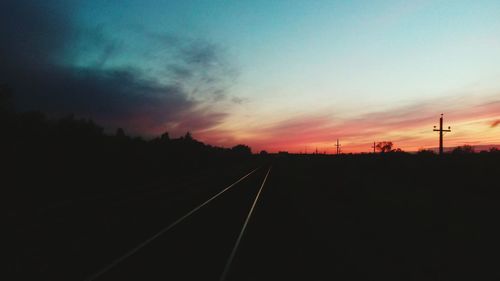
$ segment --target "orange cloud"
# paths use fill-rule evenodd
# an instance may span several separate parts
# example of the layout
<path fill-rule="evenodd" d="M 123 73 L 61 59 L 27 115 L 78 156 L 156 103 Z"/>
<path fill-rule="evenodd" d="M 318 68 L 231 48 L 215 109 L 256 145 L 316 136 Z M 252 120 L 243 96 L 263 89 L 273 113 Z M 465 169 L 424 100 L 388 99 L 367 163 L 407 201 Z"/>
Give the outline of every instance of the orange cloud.
<path fill-rule="evenodd" d="M 491 123 L 491 128 L 493 128 L 499 125 L 500 124 L 500 120 L 496 120 Z"/>

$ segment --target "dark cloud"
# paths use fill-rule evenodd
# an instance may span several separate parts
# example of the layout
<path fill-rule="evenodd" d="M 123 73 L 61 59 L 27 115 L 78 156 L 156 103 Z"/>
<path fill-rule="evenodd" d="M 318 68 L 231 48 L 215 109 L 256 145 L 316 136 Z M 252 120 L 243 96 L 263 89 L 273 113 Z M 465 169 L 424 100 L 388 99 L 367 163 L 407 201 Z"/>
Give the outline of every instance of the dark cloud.
<path fill-rule="evenodd" d="M 140 133 L 158 134 L 163 130 L 171 130 L 173 134 L 210 128 L 222 121 L 225 115 L 206 105 L 207 101 L 216 102 L 225 98 L 224 81 L 221 75 L 227 72 L 217 46 L 198 39 L 184 39 L 171 35 L 155 35 L 158 42 L 168 43 L 170 47 L 167 55 L 150 58 L 166 60 L 168 79 L 163 80 L 139 67 L 106 67 L 109 60 L 125 50 L 124 43 L 107 36 L 104 27 L 77 27 L 72 20 L 72 7 L 64 1 L 8 1 L 0 3 L 0 29 L 2 36 L 2 47 L 0 51 L 0 83 L 5 83 L 14 89 L 14 100 L 20 110 L 40 110 L 59 115 L 71 113 L 92 118 L 110 127 L 123 126 Z M 83 67 L 70 62 L 83 50 L 93 54 L 92 60 Z M 194 98 L 191 93 L 202 93 Z M 151 54 L 155 50 L 148 50 Z"/>
<path fill-rule="evenodd" d="M 65 9 L 69 12 L 67 14 L 61 13 L 60 10 L 53 8 L 51 4 L 64 7 L 64 4 L 57 1 L 36 1 L 32 0 L 20 1 L 5 0 L 0 5 L 0 32 L 2 39 L 2 47 L 0 55 L 3 67 L 12 67 L 20 65 L 35 65 L 50 64 L 56 54 L 62 52 L 65 43 L 70 41 L 73 35 L 71 26 L 68 19 L 70 9 Z"/>
<path fill-rule="evenodd" d="M 153 133 L 150 129 L 157 128 L 167 122 L 178 119 L 185 111 L 190 111 L 196 106 L 195 102 L 188 100 L 180 89 L 173 86 L 165 86 L 146 79 L 140 78 L 140 74 L 132 70 L 105 70 L 53 67 L 41 73 L 36 70 L 26 71 L 25 76 L 17 76 L 12 79 L 18 87 L 17 98 L 26 109 L 35 108 L 40 108 L 51 113 L 60 114 L 74 113 L 81 116 L 91 117 L 113 126 L 130 125 L 122 122 L 129 121 L 134 124 L 136 132 L 144 130 Z M 138 124 L 135 120 L 143 120 L 143 124 Z M 23 81 L 30 81 L 26 84 L 22 84 Z"/>
<path fill-rule="evenodd" d="M 492 128 L 496 127 L 500 124 L 500 120 L 496 120 L 492 122 L 491 127 Z"/>

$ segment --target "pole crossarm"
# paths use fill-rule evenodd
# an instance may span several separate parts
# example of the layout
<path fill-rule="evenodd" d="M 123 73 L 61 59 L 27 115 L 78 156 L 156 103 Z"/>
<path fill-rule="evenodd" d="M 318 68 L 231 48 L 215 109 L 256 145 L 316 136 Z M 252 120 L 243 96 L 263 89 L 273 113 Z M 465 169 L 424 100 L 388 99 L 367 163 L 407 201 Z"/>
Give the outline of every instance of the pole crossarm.
<path fill-rule="evenodd" d="M 337 139 L 337 142 L 335 146 L 336 146 L 336 154 L 339 155 L 340 154 L 340 150 L 341 144 L 339 143 L 339 139 Z"/>
<path fill-rule="evenodd" d="M 444 150 L 443 143 L 443 133 L 446 132 L 451 132 L 451 127 L 448 127 L 448 129 L 443 129 L 443 114 L 441 114 L 441 116 L 439 120 L 439 130 L 438 128 L 437 130 L 435 125 L 433 131 L 439 132 L 439 154 L 442 155 Z"/>

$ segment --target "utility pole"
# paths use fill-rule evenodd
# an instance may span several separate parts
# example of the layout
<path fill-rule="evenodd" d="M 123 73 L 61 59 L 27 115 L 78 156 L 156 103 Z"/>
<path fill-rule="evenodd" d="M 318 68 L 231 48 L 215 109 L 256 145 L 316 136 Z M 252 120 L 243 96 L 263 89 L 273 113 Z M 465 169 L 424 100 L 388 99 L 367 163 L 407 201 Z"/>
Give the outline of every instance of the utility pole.
<path fill-rule="evenodd" d="M 376 152 L 376 144 L 377 143 L 373 142 L 373 147 L 372 145 L 373 151 L 374 155 Z"/>
<path fill-rule="evenodd" d="M 339 142 L 339 140 L 338 138 L 335 147 L 336 145 L 336 154 L 339 155 L 340 153 L 340 148 L 341 146 Z"/>
<path fill-rule="evenodd" d="M 433 131 L 435 131 L 439 132 L 439 155 L 442 155 L 443 153 L 443 133 L 446 132 L 451 132 L 451 128 L 452 127 L 448 126 L 448 129 L 443 129 L 443 114 L 441 114 L 439 126 L 439 130 L 438 128 L 437 130 L 435 125 Z"/>

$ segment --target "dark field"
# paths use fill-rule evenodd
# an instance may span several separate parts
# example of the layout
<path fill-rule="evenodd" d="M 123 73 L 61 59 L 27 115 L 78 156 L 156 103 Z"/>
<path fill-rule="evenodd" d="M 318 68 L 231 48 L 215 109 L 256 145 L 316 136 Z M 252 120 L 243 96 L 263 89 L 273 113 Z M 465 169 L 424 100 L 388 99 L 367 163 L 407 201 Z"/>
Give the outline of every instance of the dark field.
<path fill-rule="evenodd" d="M 289 279 L 300 280 L 498 280 L 499 225 L 495 222 L 500 212 L 497 177 L 500 173 L 498 158 L 470 155 L 470 157 L 422 158 L 407 155 L 400 157 L 381 157 L 359 156 L 332 158 L 297 158 L 281 159 L 275 162 L 270 180 L 240 253 L 240 258 L 234 274 L 235 280 Z"/>
<path fill-rule="evenodd" d="M 137 252 L 95 280 L 219 280 L 229 255 L 251 205 L 268 169 L 272 168 L 232 263 L 227 280 L 498 280 L 500 276 L 498 269 L 500 196 L 498 181 L 500 166 L 498 154 L 448 155 L 444 157 L 390 154 L 386 155 L 328 156 L 316 155 L 255 157 L 225 165 L 207 167 L 172 181 L 158 178 L 154 185 L 96 196 L 88 194 L 82 199 L 50 204 L 44 208 L 40 202 L 33 209 L 25 205 L 23 210 L 10 207 L 9 218 L 15 233 L 11 244 L 13 280 L 84 280 L 159 231 L 192 209 L 255 168 L 260 169 Z M 100 186 L 96 178 L 95 188 Z"/>

